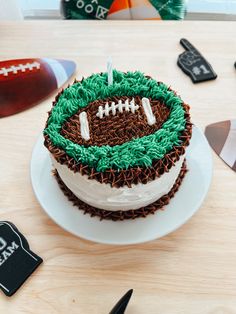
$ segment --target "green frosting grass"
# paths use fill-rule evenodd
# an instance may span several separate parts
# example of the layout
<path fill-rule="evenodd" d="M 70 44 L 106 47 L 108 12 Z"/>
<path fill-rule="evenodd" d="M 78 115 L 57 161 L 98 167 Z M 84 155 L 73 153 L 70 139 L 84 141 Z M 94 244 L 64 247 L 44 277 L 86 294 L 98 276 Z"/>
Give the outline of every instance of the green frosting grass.
<path fill-rule="evenodd" d="M 113 70 L 113 85 L 108 86 L 107 81 L 107 73 L 98 74 L 94 74 L 80 82 L 75 83 L 64 91 L 59 98 L 50 115 L 47 128 L 44 130 L 44 134 L 49 136 L 53 144 L 58 147 L 63 149 L 69 156 L 74 158 L 79 163 L 93 167 L 98 171 L 103 172 L 110 168 L 117 169 L 125 169 L 136 166 L 151 166 L 153 161 L 164 157 L 173 147 L 182 143 L 179 139 L 180 134 L 185 128 L 186 121 L 184 115 L 184 110 L 182 106 L 182 100 L 172 91 L 168 90 L 168 86 L 153 79 L 145 77 L 143 73 L 139 72 L 129 72 L 125 73 Z M 73 115 L 80 109 L 85 107 L 91 102 L 113 96 L 135 96 L 137 95 L 162 100 L 171 110 L 168 120 L 163 124 L 162 128 L 150 135 L 139 138 L 133 139 L 121 145 L 111 146 L 107 145 L 101 146 L 87 146 L 79 145 L 63 137 L 60 133 L 61 128 L 65 121 Z"/>

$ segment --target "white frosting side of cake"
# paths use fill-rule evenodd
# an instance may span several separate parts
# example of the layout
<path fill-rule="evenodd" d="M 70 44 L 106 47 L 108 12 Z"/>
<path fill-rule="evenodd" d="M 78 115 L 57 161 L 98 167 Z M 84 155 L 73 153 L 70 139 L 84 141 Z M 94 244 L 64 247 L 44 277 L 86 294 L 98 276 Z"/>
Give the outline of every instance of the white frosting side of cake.
<path fill-rule="evenodd" d="M 122 210 L 137 209 L 149 205 L 169 192 L 174 184 L 180 172 L 184 159 L 185 155 L 183 155 L 168 172 L 164 173 L 161 177 L 149 182 L 145 185 L 140 183 L 129 188 L 126 186 L 118 188 L 112 187 L 108 184 L 98 182 L 94 179 L 88 179 L 88 176 L 84 175 L 82 176 L 79 172 L 75 173 L 68 168 L 67 165 L 62 165 L 59 163 L 52 157 L 52 161 L 54 166 L 57 170 L 61 178 L 68 188 L 81 200 L 91 206 L 112 211 Z"/>

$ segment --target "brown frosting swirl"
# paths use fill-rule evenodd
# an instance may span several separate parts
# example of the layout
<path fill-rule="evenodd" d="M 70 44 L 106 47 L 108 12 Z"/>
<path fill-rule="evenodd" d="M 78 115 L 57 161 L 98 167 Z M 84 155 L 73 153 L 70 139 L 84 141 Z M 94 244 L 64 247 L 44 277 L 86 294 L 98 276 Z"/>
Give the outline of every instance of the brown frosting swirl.
<path fill-rule="evenodd" d="M 163 103 L 158 100 L 154 100 L 150 99 L 153 113 L 156 119 L 156 123 L 150 126 L 147 121 L 147 119 L 143 109 L 141 97 L 138 96 L 134 97 L 135 104 L 140 106 L 134 113 L 123 111 L 122 113 L 118 112 L 114 115 L 105 116 L 101 119 L 96 116 L 99 106 L 104 107 L 107 102 L 110 106 L 112 102 L 118 103 L 119 99 L 123 103 L 127 100 L 131 101 L 133 97 L 128 97 L 124 96 L 120 97 L 116 96 L 101 100 L 97 100 L 91 103 L 85 108 L 79 111 L 74 115 L 63 125 L 60 133 L 66 138 L 78 144 L 87 146 L 92 145 L 98 146 L 109 145 L 111 146 L 120 145 L 133 139 L 142 137 L 153 133 L 162 127 L 162 124 L 168 119 L 170 111 Z M 86 112 L 90 130 L 90 138 L 87 142 L 81 137 L 80 130 L 80 125 L 79 114 L 84 111 Z"/>

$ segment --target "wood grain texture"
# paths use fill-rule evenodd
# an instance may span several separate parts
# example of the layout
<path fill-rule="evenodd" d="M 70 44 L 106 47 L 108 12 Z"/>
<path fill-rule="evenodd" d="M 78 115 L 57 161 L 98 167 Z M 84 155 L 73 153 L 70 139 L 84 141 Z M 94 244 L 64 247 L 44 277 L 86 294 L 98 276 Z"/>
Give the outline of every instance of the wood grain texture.
<path fill-rule="evenodd" d="M 64 231 L 51 221 L 38 204 L 31 187 L 29 168 L 32 150 L 36 140 L 44 125 L 53 96 L 36 107 L 16 115 L 0 120 L 0 220 L 11 220 L 27 238 L 33 250 L 44 258 L 44 263 L 12 298 L 7 298 L 1 292 L 0 301 L 0 313 L 77 313 L 81 314 L 108 313 L 116 301 L 131 287 L 135 290 L 126 314 L 200 314 L 232 314 L 236 312 L 236 174 L 214 155 L 214 172 L 212 184 L 208 195 L 202 207 L 190 221 L 178 230 L 161 239 L 140 245 L 122 247 L 102 245 L 79 239 Z M 111 55 L 115 66 L 121 70 L 140 70 L 160 80 L 168 83 L 179 92 L 184 100 L 190 104 L 193 121 L 202 128 L 210 123 L 235 117 L 236 109 L 236 72 L 233 65 L 236 60 L 236 24 L 232 22 L 133 22 L 57 21 L 0 23 L 0 60 L 29 57 L 45 57 L 71 59 L 77 62 L 78 72 L 76 77 L 87 76 L 92 72 L 105 71 L 107 56 Z M 217 80 L 196 85 L 176 66 L 177 56 L 183 51 L 178 40 L 183 37 L 189 39 L 211 63 L 218 75 Z"/>

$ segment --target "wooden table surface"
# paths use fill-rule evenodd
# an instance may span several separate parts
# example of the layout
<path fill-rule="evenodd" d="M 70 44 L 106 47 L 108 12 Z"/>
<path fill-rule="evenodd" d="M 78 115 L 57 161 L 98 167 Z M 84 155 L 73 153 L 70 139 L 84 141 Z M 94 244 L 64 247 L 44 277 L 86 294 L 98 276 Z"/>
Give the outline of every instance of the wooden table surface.
<path fill-rule="evenodd" d="M 236 313 L 236 175 L 217 157 L 213 154 L 214 168 L 212 184 L 206 200 L 194 217 L 178 230 L 161 239 L 140 245 L 118 246 L 110 246 L 89 242 L 71 235 L 60 228 L 47 216 L 38 203 L 32 190 L 29 170 L 32 150 L 36 140 L 43 128 L 53 96 L 36 107 L 16 115 L 0 119 L 0 219 L 12 221 L 27 238 L 33 251 L 38 253 L 45 261 L 13 297 L 9 298 L 0 293 L 0 313 L 53 313 L 106 314 L 121 295 L 131 288 L 135 290 L 126 314 L 197 314 L 201 313 L 216 314 L 229 314 Z M 72 59 L 77 62 L 77 77 L 86 76 L 92 72 L 105 71 L 107 56 L 112 56 L 115 67 L 121 70 L 140 70 L 170 85 L 179 92 L 184 100 L 191 105 L 192 121 L 203 129 L 207 124 L 235 117 L 236 109 L 236 72 L 233 65 L 236 60 L 236 22 L 148 22 L 42 21 L 32 22 L 0 23 L 0 60 L 27 57 L 46 57 Z M 218 75 L 218 80 L 194 85 L 189 79 L 176 65 L 177 57 L 183 50 L 178 41 L 183 37 L 189 38 L 211 63 Z"/>

